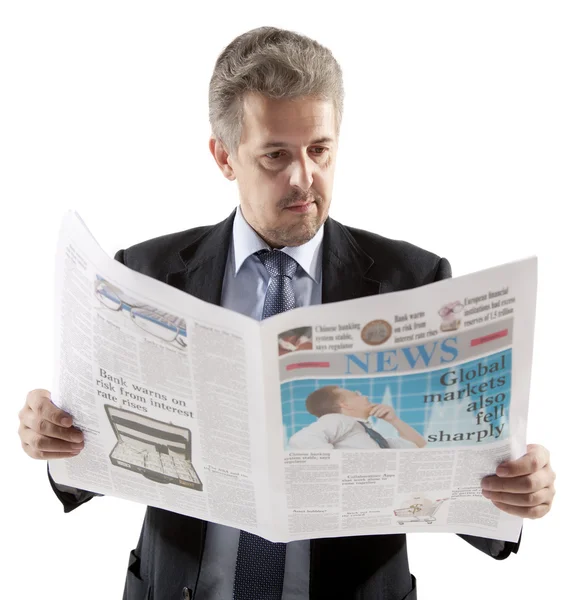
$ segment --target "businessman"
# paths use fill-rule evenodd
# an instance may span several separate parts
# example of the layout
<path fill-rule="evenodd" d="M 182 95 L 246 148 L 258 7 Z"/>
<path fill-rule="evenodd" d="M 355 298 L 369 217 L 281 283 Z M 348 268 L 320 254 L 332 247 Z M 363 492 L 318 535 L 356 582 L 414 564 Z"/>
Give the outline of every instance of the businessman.
<path fill-rule="evenodd" d="M 117 252 L 117 261 L 205 300 L 260 319 L 303 305 L 332 302 L 412 288 L 450 277 L 449 261 L 411 244 L 342 225 L 329 217 L 344 97 L 341 69 L 329 50 L 313 40 L 292 32 L 266 27 L 247 32 L 233 40 L 218 57 L 210 83 L 209 114 L 212 132 L 208 146 L 224 178 L 238 183 L 240 207 L 222 222 L 160 237 Z M 246 533 L 148 506 L 138 546 L 130 553 L 124 600 L 194 598 L 198 600 L 320 599 L 415 600 L 416 581 L 409 571 L 405 535 L 343 537 L 275 544 Z M 486 496 L 505 512 L 531 518 L 541 517 L 549 511 L 554 493 L 554 477 L 546 448 L 532 445 L 525 456 L 507 465 L 485 480 Z M 24 451 L 35 459 L 56 459 L 82 453 L 82 435 L 68 416 L 51 404 L 49 391 L 30 391 L 20 415 L 20 436 Z M 487 554 L 500 560 L 517 551 L 519 544 L 468 536 L 460 536 Z M 70 512 L 93 497 L 93 493 L 61 487 L 50 481 L 65 510 Z"/>
<path fill-rule="evenodd" d="M 294 450 L 317 449 L 340 449 L 421 448 L 426 445 L 426 440 L 412 427 L 399 418 L 392 406 L 370 403 L 368 398 L 357 391 L 348 390 L 335 385 L 329 385 L 316 390 L 307 397 L 305 405 L 308 412 L 317 417 L 317 421 L 297 431 L 289 440 L 289 448 Z M 385 438 L 378 432 L 373 429 L 369 421 L 370 417 L 380 418 L 388 422 L 397 430 L 399 437 Z"/>

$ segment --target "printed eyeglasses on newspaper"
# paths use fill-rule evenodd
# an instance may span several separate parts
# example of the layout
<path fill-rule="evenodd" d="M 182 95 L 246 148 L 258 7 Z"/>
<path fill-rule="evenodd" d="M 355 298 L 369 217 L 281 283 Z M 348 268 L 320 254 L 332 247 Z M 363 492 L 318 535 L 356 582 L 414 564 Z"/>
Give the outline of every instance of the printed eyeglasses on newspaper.
<path fill-rule="evenodd" d="M 167 342 L 176 342 L 182 349 L 187 345 L 181 337 L 186 336 L 185 320 L 166 313 L 145 304 L 139 305 L 133 301 L 128 301 L 109 283 L 101 279 L 95 282 L 95 295 L 103 306 L 116 312 L 125 310 L 129 311 L 132 322 L 147 333 Z"/>

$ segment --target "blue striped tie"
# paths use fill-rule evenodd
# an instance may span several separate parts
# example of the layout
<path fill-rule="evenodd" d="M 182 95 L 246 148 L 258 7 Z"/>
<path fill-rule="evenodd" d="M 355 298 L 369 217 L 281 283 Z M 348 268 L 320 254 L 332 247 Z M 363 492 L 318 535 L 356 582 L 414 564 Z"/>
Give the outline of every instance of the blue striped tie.
<path fill-rule="evenodd" d="M 274 543 L 241 530 L 235 573 L 233 600 L 281 600 L 283 586 L 286 549 L 286 543 Z M 270 278 L 264 302 L 262 319 L 295 308 L 296 304 L 292 279 L 299 265 L 293 258 L 278 250 L 263 250 L 256 253 L 268 271 Z"/>

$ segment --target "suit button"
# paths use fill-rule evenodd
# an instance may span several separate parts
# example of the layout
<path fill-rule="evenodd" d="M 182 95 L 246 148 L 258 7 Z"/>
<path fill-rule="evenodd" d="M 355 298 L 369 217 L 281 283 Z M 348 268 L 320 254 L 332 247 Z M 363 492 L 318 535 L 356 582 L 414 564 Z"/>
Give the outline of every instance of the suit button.
<path fill-rule="evenodd" d="M 192 593 L 190 589 L 186 587 L 182 589 L 182 599 L 185 600 L 191 600 L 192 598 Z"/>

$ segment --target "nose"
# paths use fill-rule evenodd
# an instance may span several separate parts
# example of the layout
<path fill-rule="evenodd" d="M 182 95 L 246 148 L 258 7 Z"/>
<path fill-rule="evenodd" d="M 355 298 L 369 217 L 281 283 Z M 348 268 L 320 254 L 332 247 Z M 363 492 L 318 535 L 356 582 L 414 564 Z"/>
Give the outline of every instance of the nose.
<path fill-rule="evenodd" d="M 296 157 L 290 167 L 289 182 L 292 187 L 296 187 L 306 191 L 313 185 L 313 170 L 315 166 L 314 162 L 308 155 Z"/>

